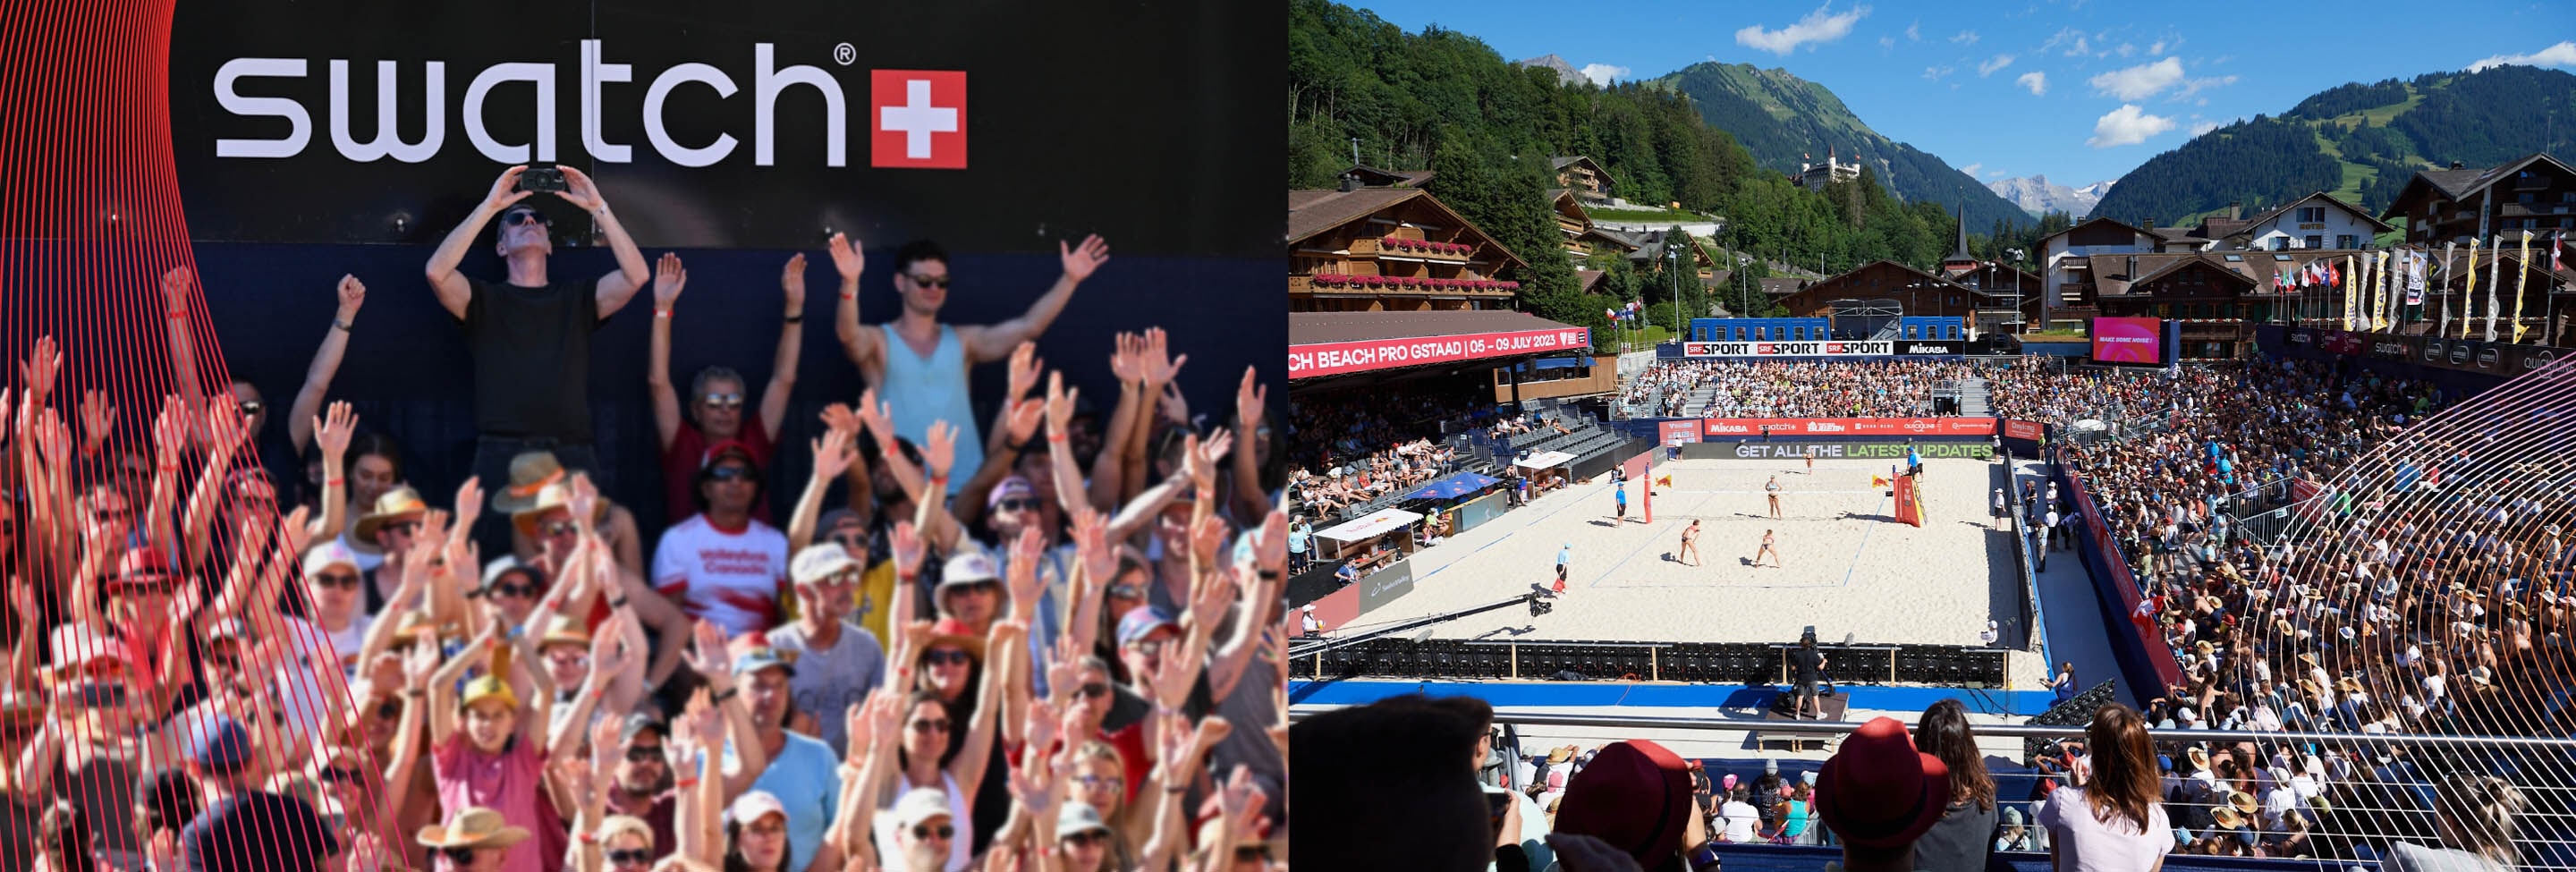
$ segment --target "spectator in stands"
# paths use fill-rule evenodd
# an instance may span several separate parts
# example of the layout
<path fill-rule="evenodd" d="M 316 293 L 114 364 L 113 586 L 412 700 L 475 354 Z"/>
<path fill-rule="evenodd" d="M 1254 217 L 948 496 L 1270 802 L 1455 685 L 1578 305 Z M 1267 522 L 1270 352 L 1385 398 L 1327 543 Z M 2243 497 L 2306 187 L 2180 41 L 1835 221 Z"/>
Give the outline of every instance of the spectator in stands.
<path fill-rule="evenodd" d="M 839 543 L 824 543 L 799 551 L 791 568 L 799 617 L 768 632 L 767 638 L 781 655 L 802 666 L 787 670 L 798 721 L 811 725 L 801 731 L 819 738 L 837 754 L 847 753 L 844 721 L 824 715 L 852 710 L 885 682 L 886 658 L 883 646 L 873 633 L 847 620 L 862 567 Z"/>
<path fill-rule="evenodd" d="M 1651 741 L 1631 740 L 1606 745 L 1570 778 L 1554 824 L 1558 833 L 1596 837 L 1649 871 L 1711 869 L 1715 861 L 1701 811 L 1695 807 L 1687 765 L 1671 751 Z"/>
<path fill-rule="evenodd" d="M 1964 705 L 1955 699 L 1942 699 L 1926 709 L 1913 733 L 1918 750 L 1941 760 L 1948 772 L 1948 789 L 1945 807 L 1939 820 L 1916 842 L 1916 867 L 1929 872 L 1983 872 L 1995 838 L 1997 819 L 1995 789 L 1975 740 Z"/>
<path fill-rule="evenodd" d="M 1498 838 L 1466 748 L 1475 744 L 1480 726 L 1458 710 L 1432 705 L 1428 698 L 1413 694 L 1331 711 L 1299 721 L 1288 732 L 1296 767 L 1295 786 L 1303 795 L 1335 797 L 1332 803 L 1299 803 L 1298 824 L 1289 834 L 1291 856 L 1300 868 L 1441 872 L 1470 872 L 1498 862 Z M 1557 835 L 1572 832 L 1567 815 L 1584 814 L 1570 801 L 1554 821 Z M 1628 826 L 1613 811 L 1604 824 Z M 1517 838 L 1504 850 L 1517 850 Z"/>
<path fill-rule="evenodd" d="M 864 254 L 842 235 L 836 233 L 828 246 L 841 282 L 835 330 L 854 364 L 889 403 L 894 431 L 917 442 L 924 439 L 933 422 L 944 421 L 960 429 L 956 467 L 971 470 L 982 467 L 985 444 L 969 401 L 968 372 L 974 365 L 1007 359 L 1016 347 L 1041 335 L 1070 300 L 1075 289 L 1109 259 L 1108 243 L 1094 234 L 1077 245 L 1059 243 L 1063 276 L 1019 318 L 993 325 L 951 326 L 936 320 L 949 294 L 950 264 L 946 251 L 928 240 L 907 244 L 895 253 L 895 287 L 903 302 L 897 317 L 871 330 L 862 326 L 857 301 L 858 282 L 864 266 Z M 963 488 L 963 480 L 950 484 L 952 494 Z M 1169 372 L 1163 372 L 1158 384 L 1169 384 Z"/>
<path fill-rule="evenodd" d="M 1314 531 L 1303 514 L 1292 516 L 1288 542 L 1291 574 L 1303 574 L 1312 564 L 1310 549 Z"/>
<path fill-rule="evenodd" d="M 787 540 L 782 533 L 750 515 L 762 492 L 762 476 L 750 450 L 737 441 L 712 446 L 695 477 L 701 512 L 664 533 L 654 555 L 653 587 L 693 618 L 713 621 L 731 636 L 764 630 L 779 623 L 781 595 L 787 591 Z"/>
<path fill-rule="evenodd" d="M 2109 703 L 2097 710 L 2087 730 L 2087 747 L 2092 750 L 2089 782 L 2055 788 L 2036 821 L 2049 831 L 2052 859 L 2057 869 L 2090 872 L 2142 872 L 2158 868 L 2174 841 L 2163 805 L 2156 800 L 2159 788 L 2152 749 L 2142 715 L 2122 703 Z"/>
<path fill-rule="evenodd" d="M 1901 722 L 1881 716 L 1860 726 L 1821 767 L 1817 796 L 1819 818 L 1844 847 L 1842 865 L 1849 872 L 1899 872 L 1916 869 L 1917 841 L 1942 818 L 1953 790 L 1947 766 L 1937 756 L 1917 751 Z"/>
<path fill-rule="evenodd" d="M 251 731 L 229 717 L 219 717 L 203 725 L 191 738 L 187 759 L 188 770 L 205 802 L 204 810 L 180 832 L 181 860 L 189 869 L 216 872 L 274 869 L 320 870 L 323 862 L 347 849 L 305 801 L 258 790 L 256 774 L 264 768 L 256 759 Z"/>
<path fill-rule="evenodd" d="M 427 263 L 425 274 L 443 308 L 462 325 L 474 362 L 478 439 L 473 467 L 475 478 L 488 482 L 502 481 L 510 460 L 528 449 L 552 450 L 570 468 L 605 471 L 593 447 L 587 400 L 590 334 L 648 282 L 647 262 L 586 172 L 558 166 L 566 187 L 555 196 L 586 212 L 615 255 L 618 269 L 591 282 L 557 282 L 546 270 L 553 248 L 550 217 L 524 200 L 534 192 L 517 187 L 528 166 L 504 170 L 478 206 L 446 237 Z M 465 276 L 456 271 L 483 226 L 497 217 L 501 224 L 493 249 L 507 265 L 506 281 L 498 285 Z M 496 523 L 475 534 L 485 554 L 507 553 L 507 527 Z"/>
<path fill-rule="evenodd" d="M 2435 812 L 2443 847 L 2428 847 L 2405 841 L 2394 842 L 2385 862 L 2389 867 L 2407 872 L 2433 872 L 2437 870 L 2497 870 L 2517 868 L 2520 858 L 2515 842 L 2519 816 L 2527 803 L 2522 792 L 2499 777 L 2464 773 L 2438 782 Z"/>
<path fill-rule="evenodd" d="M 507 815 L 491 808 L 473 807 L 454 813 L 444 827 L 432 827 L 421 830 L 415 837 L 420 845 L 431 850 L 443 861 L 441 868 L 455 872 L 498 872 L 512 868 L 511 859 L 527 853 L 521 846 L 531 838 L 532 830 L 510 823 Z"/>
<path fill-rule="evenodd" d="M 788 409 L 800 356 L 804 302 L 804 254 L 792 255 L 781 277 L 785 312 L 769 381 L 756 400 L 749 396 L 745 377 L 731 368 L 715 364 L 702 369 L 692 378 L 685 408 L 670 379 L 671 333 L 676 303 L 688 276 L 676 253 L 664 253 L 656 267 L 653 288 L 654 320 L 651 327 L 646 377 L 660 446 L 667 515 L 671 524 L 683 524 L 696 503 L 696 474 L 708 459 L 710 448 L 730 442 L 742 445 L 756 467 L 771 468 L 777 434 Z M 765 499 L 754 505 L 753 516 L 766 523 L 772 519 Z"/>

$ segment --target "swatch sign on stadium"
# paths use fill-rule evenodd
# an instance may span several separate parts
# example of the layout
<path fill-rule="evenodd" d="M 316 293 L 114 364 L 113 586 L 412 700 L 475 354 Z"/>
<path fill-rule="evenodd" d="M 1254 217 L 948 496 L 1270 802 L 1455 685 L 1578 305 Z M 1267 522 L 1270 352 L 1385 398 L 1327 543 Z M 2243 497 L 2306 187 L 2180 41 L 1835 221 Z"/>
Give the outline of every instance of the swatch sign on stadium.
<path fill-rule="evenodd" d="M 1247 157 L 1276 151 L 1278 125 L 1255 113 L 1284 70 L 1283 10 L 1154 0 L 1113 10 L 1062 4 L 1015 7 L 1006 15 L 972 4 L 830 4 L 744 9 L 671 0 L 553 3 L 321 4 L 279 0 L 217 0 L 176 6 L 169 64 L 172 136 L 191 229 L 203 241 L 436 243 L 481 199 L 506 165 L 556 162 L 589 172 L 642 246 L 814 248 L 834 229 L 875 247 L 931 236 L 957 251 L 1054 253 L 1057 241 L 1098 232 L 1124 254 L 1277 257 L 1276 189 Z M 550 197 L 560 240 L 586 240 L 588 217 Z M 1139 185 L 1140 171 L 1173 183 Z"/>

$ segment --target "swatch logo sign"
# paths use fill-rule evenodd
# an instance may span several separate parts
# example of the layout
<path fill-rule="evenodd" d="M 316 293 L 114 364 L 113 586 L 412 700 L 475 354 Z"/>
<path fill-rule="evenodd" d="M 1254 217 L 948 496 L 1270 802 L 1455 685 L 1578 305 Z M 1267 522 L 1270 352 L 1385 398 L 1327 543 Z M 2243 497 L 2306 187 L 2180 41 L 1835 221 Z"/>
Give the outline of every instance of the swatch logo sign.
<path fill-rule="evenodd" d="M 777 109 L 784 98 L 806 107 L 819 98 L 824 115 L 822 161 L 829 168 L 847 167 L 851 102 L 838 75 L 820 66 L 778 63 L 773 43 L 755 43 L 748 70 L 695 62 L 679 63 L 641 80 L 632 64 L 610 62 L 602 39 L 580 40 L 578 70 L 564 71 L 555 62 L 502 62 L 483 68 L 466 80 L 460 101 L 450 102 L 447 62 L 372 62 L 374 118 L 353 118 L 352 94 L 369 86 L 366 63 L 334 58 L 322 63 L 327 81 L 327 132 L 332 148 L 349 161 L 420 163 L 436 158 L 448 145 L 450 112 L 469 147 L 495 163 L 559 162 L 573 157 L 562 143 L 562 127 L 578 125 L 579 155 L 601 164 L 634 163 L 637 142 L 609 142 L 603 121 L 610 111 L 640 115 L 645 146 L 662 160 L 681 167 L 706 167 L 736 159 L 747 143 L 754 166 L 777 165 Z M 871 70 L 863 123 L 869 131 L 872 167 L 966 168 L 966 72 L 959 71 Z M 214 143 L 216 157 L 286 159 L 304 154 L 315 136 L 315 113 L 304 98 L 277 95 L 314 89 L 294 83 L 315 74 L 314 63 L 302 58 L 234 58 L 220 65 L 211 84 L 218 104 L 236 117 L 281 120 L 257 125 L 262 131 L 284 130 L 272 138 L 219 138 Z M 753 110 L 752 128 L 683 140 L 666 124 L 666 106 L 676 95 L 688 102 L 749 100 Z M 526 142 L 499 142 L 486 119 L 515 111 L 530 113 L 533 133 Z M 846 44 L 833 52 L 834 61 L 846 67 L 857 60 Z M 558 116 L 563 96 L 575 106 L 573 119 Z M 576 87 L 570 95 L 559 94 L 566 83 Z"/>

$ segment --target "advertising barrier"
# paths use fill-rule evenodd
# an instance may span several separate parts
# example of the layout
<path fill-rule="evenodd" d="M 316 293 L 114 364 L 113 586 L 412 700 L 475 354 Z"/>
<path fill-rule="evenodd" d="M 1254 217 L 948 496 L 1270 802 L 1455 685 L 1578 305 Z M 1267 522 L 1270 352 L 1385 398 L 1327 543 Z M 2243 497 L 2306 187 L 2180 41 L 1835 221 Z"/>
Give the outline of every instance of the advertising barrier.
<path fill-rule="evenodd" d="M 1899 442 L 1837 442 L 1802 440 L 1757 441 L 1749 440 L 1722 447 L 1714 456 L 1742 459 L 1801 459 L 1812 451 L 1817 459 L 1875 459 L 1902 460 L 1906 455 L 1909 445 Z M 1946 458 L 1992 459 L 1995 448 L 1988 442 L 1954 442 L 1919 442 L 1912 445 L 1918 456 L 1928 459 Z M 1712 456 L 1703 452 L 1693 456 Z"/>
<path fill-rule="evenodd" d="M 1591 345 L 1587 329 L 1523 331 L 1295 345 L 1289 348 L 1289 378 L 1296 379 L 1334 375 L 1388 368 L 1452 362 L 1509 355 L 1587 348 Z"/>
<path fill-rule="evenodd" d="M 2043 438 L 2044 426 L 2038 422 L 2004 419 L 2001 423 L 2003 433 L 2007 438 L 2037 442 Z"/>
<path fill-rule="evenodd" d="M 1749 341 L 1683 342 L 1683 357 L 1783 357 L 1806 356 L 1844 357 L 1885 356 L 1896 354 L 1896 341 L 1857 341 L 1823 340 L 1819 341 Z"/>
<path fill-rule="evenodd" d="M 2175 655 L 2157 631 L 2129 622 L 2128 617 L 2145 597 L 2088 489 L 2067 470 L 2062 450 L 2052 455 L 2053 477 L 2059 481 L 2084 520 L 2084 535 L 2079 537 L 2078 550 L 2095 585 L 2114 657 L 2128 681 L 2125 695 L 2132 704 L 2139 704 L 2182 682 L 2182 672 Z"/>
<path fill-rule="evenodd" d="M 1991 436 L 1996 432 L 1997 418 L 1953 418 L 1820 418 L 1762 419 L 1722 418 L 1702 419 L 1703 434 L 1711 438 L 1748 436 L 1763 437 L 1791 435 L 1980 436 Z"/>
<path fill-rule="evenodd" d="M 2531 344 L 2515 344 L 2467 339 L 2381 334 L 2365 334 L 2332 329 L 2268 326 L 2258 336 L 2278 329 L 2285 351 L 2294 356 L 2321 358 L 2330 356 L 2357 357 L 2414 364 L 2437 369 L 2509 377 L 2548 366 L 2570 350 Z"/>
<path fill-rule="evenodd" d="M 1354 586 L 1360 589 L 1358 614 L 1365 615 L 1411 592 L 1414 580 L 1408 559 L 1397 561 L 1363 578 Z"/>
<path fill-rule="evenodd" d="M 2099 362 L 2153 364 L 2162 363 L 2161 331 L 2162 320 L 2155 318 L 2121 317 L 2097 317 L 2092 320 L 2092 358 Z"/>

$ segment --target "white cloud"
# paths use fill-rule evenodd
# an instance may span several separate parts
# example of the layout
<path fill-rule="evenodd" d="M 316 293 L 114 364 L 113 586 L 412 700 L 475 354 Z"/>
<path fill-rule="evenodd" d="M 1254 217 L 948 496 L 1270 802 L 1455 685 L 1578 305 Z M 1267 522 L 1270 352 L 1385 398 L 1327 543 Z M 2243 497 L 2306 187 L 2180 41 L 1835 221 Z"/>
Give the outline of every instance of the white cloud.
<path fill-rule="evenodd" d="M 2039 47 L 2041 51 L 2048 51 L 2082 37 L 2082 32 L 2074 27 L 2061 28 Z"/>
<path fill-rule="evenodd" d="M 1895 37 L 1887 36 L 1882 36 L 1878 42 L 1879 46 L 1884 50 L 1893 48 L 1895 44 Z"/>
<path fill-rule="evenodd" d="M 2181 87 L 2171 99 L 2177 101 L 2191 97 L 2204 89 L 2233 85 L 2238 79 L 2237 75 L 2222 76 L 2191 79 L 2183 83 Z"/>
<path fill-rule="evenodd" d="M 2017 84 L 2027 89 L 2035 96 L 2042 96 L 2046 93 L 2047 85 L 2045 72 L 2033 71 L 2019 76 L 2016 80 Z"/>
<path fill-rule="evenodd" d="M 2181 82 L 2184 76 L 2182 64 L 2177 57 L 2168 57 L 2158 62 L 2136 66 L 2101 74 L 2090 79 L 2089 83 L 2099 92 L 2124 100 L 2141 100 L 2154 95 Z"/>
<path fill-rule="evenodd" d="M 2136 104 L 2126 104 L 2099 118 L 2093 135 L 2086 144 L 2098 149 L 2139 143 L 2149 138 L 2172 130 L 2176 125 L 2173 119 L 2147 114 Z"/>
<path fill-rule="evenodd" d="M 2114 52 L 2123 57 L 2128 57 L 2133 56 L 2136 52 L 2136 48 L 2132 43 L 2123 42 L 2117 46 Z"/>
<path fill-rule="evenodd" d="M 1983 166 L 1981 162 L 1979 163 L 1973 163 L 1959 168 L 1960 172 L 1967 174 L 1973 177 L 1978 175 Z"/>
<path fill-rule="evenodd" d="M 2158 40 L 2152 44 L 2147 50 L 2150 55 L 2164 53 L 2167 43 L 2163 40 Z"/>
<path fill-rule="evenodd" d="M 1928 80 L 1938 81 L 1955 72 L 1955 66 L 1928 66 L 1922 77 Z"/>
<path fill-rule="evenodd" d="M 1949 39 L 1953 44 L 1973 45 L 1982 37 L 1974 30 L 1964 30 Z"/>
<path fill-rule="evenodd" d="M 2215 130 L 2220 126 L 2217 122 L 2201 121 L 2190 125 L 2189 132 L 2191 136 L 2197 137 Z"/>
<path fill-rule="evenodd" d="M 1911 23 L 1903 32 L 1909 41 L 1920 41 L 1919 25 L 1919 21 Z"/>
<path fill-rule="evenodd" d="M 2009 175 L 2009 172 L 2004 170 L 1992 170 L 1984 173 L 1984 177 L 1988 179 L 1998 179 Z"/>
<path fill-rule="evenodd" d="M 2011 54 L 1999 54 L 1979 64 L 1977 68 L 1980 77 L 1986 77 L 2009 66 L 2015 60 L 2015 56 Z"/>
<path fill-rule="evenodd" d="M 1631 70 L 1627 67 L 1595 63 L 1586 65 L 1579 70 L 1580 74 L 1596 85 L 1609 86 L 1613 80 L 1626 78 Z"/>
<path fill-rule="evenodd" d="M 2072 47 L 2065 54 L 2069 56 L 2080 56 L 2090 52 L 2088 41 L 2084 36 L 2078 35 L 2074 40 Z"/>
<path fill-rule="evenodd" d="M 1786 56 L 1806 45 L 1835 41 L 1848 34 L 1854 25 L 1869 13 L 1870 7 L 1862 4 L 1842 13 L 1829 13 L 1830 2 L 1796 22 L 1777 30 L 1767 30 L 1758 25 L 1750 25 L 1736 31 L 1734 37 L 1737 44 Z"/>
<path fill-rule="evenodd" d="M 2466 68 L 2470 72 L 2478 72 L 2500 65 L 2522 65 L 2546 67 L 2561 67 L 2576 66 L 2576 41 L 2563 41 L 2530 54 L 2492 56 L 2471 64 Z"/>

